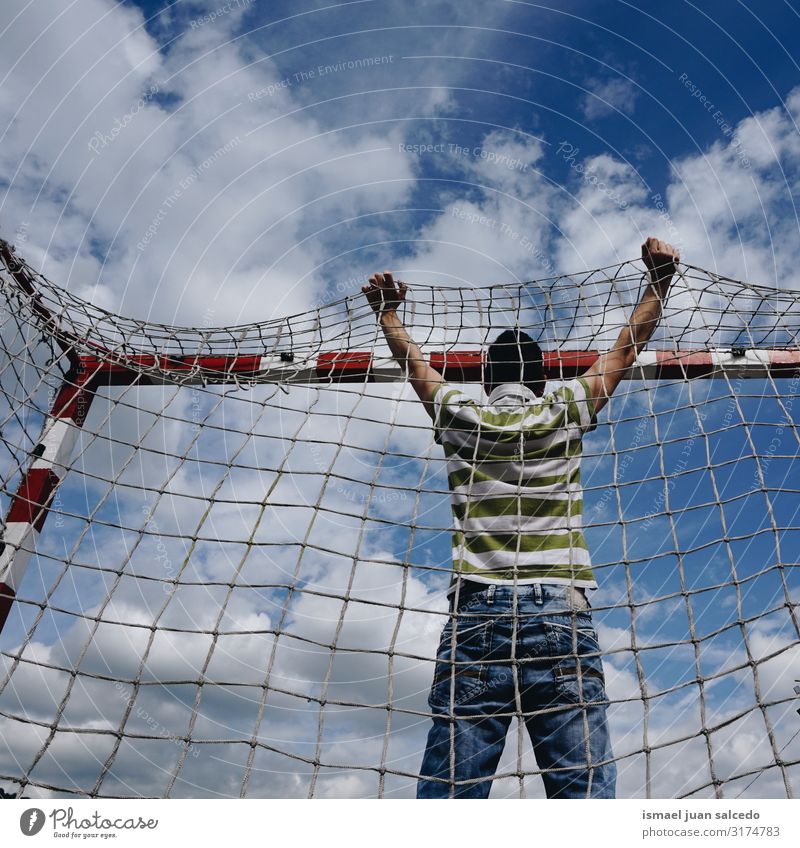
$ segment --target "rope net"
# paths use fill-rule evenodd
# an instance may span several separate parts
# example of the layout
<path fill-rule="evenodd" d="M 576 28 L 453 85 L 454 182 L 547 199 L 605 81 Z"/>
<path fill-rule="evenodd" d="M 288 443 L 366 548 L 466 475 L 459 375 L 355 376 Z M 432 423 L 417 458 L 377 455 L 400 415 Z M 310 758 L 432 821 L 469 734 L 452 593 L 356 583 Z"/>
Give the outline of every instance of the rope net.
<path fill-rule="evenodd" d="M 388 351 L 364 297 L 349 297 L 284 319 L 227 328 L 186 328 L 122 318 L 53 285 L 4 246 L 1 258 L 0 471 L 8 616 L 0 638 L 0 788 L 25 797 L 302 797 L 407 796 L 413 794 L 432 714 L 427 700 L 440 633 L 449 614 L 451 519 L 445 460 L 424 410 Z M 800 675 L 797 554 L 800 544 L 796 414 L 800 315 L 792 293 L 744 283 L 682 264 L 654 337 L 583 443 L 584 530 L 600 589 L 590 596 L 602 652 L 619 797 L 788 797 L 800 786 L 800 724 L 793 684 Z M 414 286 L 401 312 L 410 334 L 452 382 L 475 382 L 475 355 L 505 327 L 523 327 L 545 348 L 549 379 L 556 381 L 613 342 L 646 283 L 640 261 L 546 280 L 473 288 Z M 491 796 L 544 796 L 518 700 Z M 37 466 L 51 483 L 43 489 L 25 483 Z M 75 446 L 53 445 L 69 430 Z M 85 410 L 64 411 L 77 394 Z"/>

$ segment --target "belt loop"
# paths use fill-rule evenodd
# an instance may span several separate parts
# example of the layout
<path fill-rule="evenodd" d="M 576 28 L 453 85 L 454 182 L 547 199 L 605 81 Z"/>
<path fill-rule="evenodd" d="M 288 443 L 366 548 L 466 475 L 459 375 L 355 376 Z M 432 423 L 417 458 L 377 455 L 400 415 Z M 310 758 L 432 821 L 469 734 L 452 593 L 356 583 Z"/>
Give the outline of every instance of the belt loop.
<path fill-rule="evenodd" d="M 497 588 L 495 584 L 491 584 L 488 588 L 487 595 L 487 605 L 492 605 L 494 601 L 494 597 L 496 589 Z"/>
<path fill-rule="evenodd" d="M 534 598 L 536 605 L 542 605 L 543 601 L 543 594 L 541 584 L 537 583 L 533 583 Z"/>

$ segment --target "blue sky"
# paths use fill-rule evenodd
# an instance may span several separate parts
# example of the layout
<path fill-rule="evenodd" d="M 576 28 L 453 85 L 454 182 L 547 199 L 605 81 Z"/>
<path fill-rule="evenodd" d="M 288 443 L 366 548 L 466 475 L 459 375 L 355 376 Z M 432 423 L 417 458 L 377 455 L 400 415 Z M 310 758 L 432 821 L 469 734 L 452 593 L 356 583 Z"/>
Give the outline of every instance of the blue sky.
<path fill-rule="evenodd" d="M 0 116 L 0 233 L 50 279 L 113 313 L 203 328 L 285 317 L 351 296 L 374 268 L 392 267 L 414 284 L 456 289 L 581 271 L 636 258 L 643 237 L 654 233 L 679 245 L 685 261 L 739 279 L 797 290 L 800 246 L 795 201 L 800 181 L 800 78 L 792 50 L 800 35 L 800 13 L 788 2 L 625 3 L 415 2 L 290 3 L 236 2 L 121 3 L 12 0 L 0 15 Z M 84 522 L 75 518 L 42 539 L 43 556 L 29 568 L 23 595 L 74 611 L 103 609 L 107 619 L 142 624 L 158 614 L 167 581 L 190 550 L 177 535 L 202 520 L 195 494 L 211 495 L 220 475 L 208 459 L 233 456 L 240 443 L 208 429 L 179 472 L 158 452 L 184 453 L 194 430 L 162 422 L 128 466 L 125 460 L 163 405 L 184 424 L 208 413 L 218 425 L 255 433 L 240 462 L 223 491 L 231 500 L 259 502 L 308 406 L 330 414 L 304 424 L 303 437 L 319 447 L 288 459 L 295 481 L 281 480 L 272 499 L 286 505 L 258 537 L 284 546 L 242 569 L 249 582 L 286 582 L 324 472 L 331 466 L 353 482 L 332 485 L 311 541 L 342 554 L 310 553 L 293 580 L 333 595 L 353 576 L 355 598 L 341 636 L 347 645 L 375 644 L 380 655 L 330 671 L 325 650 L 339 615 L 334 599 L 301 594 L 284 624 L 297 639 L 296 655 L 269 642 L 285 594 L 237 589 L 226 617 L 236 634 L 221 639 L 219 654 L 246 683 L 259 686 L 271 650 L 286 690 L 319 693 L 326 681 L 364 705 L 386 699 L 384 661 L 403 575 L 386 560 L 442 568 L 449 561 L 448 502 L 441 492 L 410 497 L 418 484 L 443 490 L 445 477 L 424 416 L 411 397 L 381 386 L 368 394 L 292 389 L 280 416 L 255 422 L 270 393 L 257 391 L 212 413 L 219 394 L 140 392 L 104 423 L 107 403 L 99 399 L 86 427 L 96 438 L 62 490 L 61 508 L 131 528 L 103 527 L 80 539 Z M 699 785 L 708 757 L 697 736 L 701 706 L 694 675 L 729 671 L 706 687 L 706 727 L 745 713 L 715 734 L 718 773 L 725 777 L 774 758 L 753 690 L 738 604 L 752 655 L 760 660 L 762 699 L 786 758 L 799 757 L 790 684 L 800 673 L 796 625 L 783 601 L 797 599 L 796 561 L 798 495 L 753 490 L 758 451 L 767 487 L 790 488 L 798 445 L 794 382 L 738 384 L 625 384 L 585 446 L 587 534 L 602 585 L 594 600 L 607 664 L 617 751 L 628 754 L 623 793 L 642 795 L 643 768 L 639 661 L 651 695 L 651 737 L 671 744 L 655 752 L 656 793 L 679 794 Z M 204 529 L 229 543 L 202 542 L 183 577 L 225 583 L 237 569 L 254 510 L 217 504 Z M 81 668 L 118 677 L 135 674 L 145 628 L 102 626 Z M 316 715 L 303 697 L 276 696 L 262 727 L 279 748 L 303 752 L 316 741 Z M 70 667 L 89 636 L 84 621 L 48 612 L 36 628 L 30 649 L 40 662 Z M 337 756 L 379 757 L 386 712 L 330 718 L 325 739 Z M 194 679 L 207 654 L 203 633 L 174 637 L 160 631 L 147 671 L 168 680 Z M 196 733 L 241 738 L 251 732 L 257 709 L 248 689 L 213 698 Z M 220 587 L 180 587 L 160 622 L 190 631 L 207 629 L 224 600 Z M 21 665 L 0 700 L 13 715 L 30 706 L 25 691 L 53 693 L 36 715 L 47 721 L 63 693 L 65 673 Z M 188 761 L 178 792 L 214 793 L 223 767 L 231 770 L 224 790 L 236 795 L 244 766 L 233 744 L 223 753 Z M 140 761 L 123 751 L 108 779 L 112 789 L 144 786 L 153 770 L 168 776 L 175 748 L 164 742 Z M 367 516 L 436 526 L 416 533 L 408 554 L 409 529 L 369 521 L 360 537 L 362 502 L 388 434 L 391 449 L 418 459 L 385 461 L 377 480 L 396 486 L 371 502 Z M 276 755 L 254 782 L 256 794 L 304 794 L 308 776 L 296 762 Z M 140 695 L 148 704 L 132 721 L 157 714 L 172 733 L 185 732 L 187 694 L 177 685 Z M 704 344 L 732 344 L 734 337 L 706 332 L 709 316 L 690 310 L 683 290 L 659 338 L 669 344 L 690 325 Z M 68 718 L 84 726 L 121 720 L 103 712 L 102 681 L 87 678 L 69 700 Z M 410 709 L 423 709 L 431 663 L 398 660 L 395 699 Z M 39 768 L 42 782 L 93 781 L 99 768 L 77 748 Z M 411 656 L 432 656 L 438 618 L 422 611 L 405 617 L 399 640 Z M 405 715 L 394 738 L 396 769 L 415 770 L 425 726 Z M 445 577 L 417 569 L 407 589 L 420 609 L 442 612 Z M 588 314 L 592 348 L 610 345 L 626 313 L 621 307 Z M 731 783 L 730 792 L 782 796 L 783 784 L 774 768 L 749 789 L 748 778 Z M 330 776 L 330 795 L 375 793 L 367 774 Z M 38 611 L 22 604 L 1 645 L 13 650 Z M 129 485 L 154 489 L 146 497 L 121 486 L 105 501 L 109 468 Z M 114 574 L 145 527 L 147 534 L 127 568 L 153 581 Z M 57 586 L 66 544 L 89 569 L 73 568 Z M 700 642 L 697 656 L 688 640 L 687 589 Z M 25 739 L 0 774 L 10 775 L 29 753 Z M 627 554 L 639 653 L 632 654 Z M 109 754 L 100 738 L 85 743 L 101 761 Z M 167 490 L 148 523 L 142 517 L 163 488 Z M 395 779 L 390 792 L 408 795 L 410 783 Z M 514 794 L 511 780 L 497 782 L 497 794 Z M 458 341 L 476 344 L 481 334 L 465 330 Z M 354 402 L 364 419 L 346 425 Z M 409 427 L 390 431 L 389 412 Z M 618 466 L 608 451 L 613 428 Z"/>
<path fill-rule="evenodd" d="M 362 119 L 386 120 L 385 105 L 391 104 L 409 142 L 457 144 L 469 148 L 479 144 L 492 124 L 546 139 L 556 148 L 564 141 L 583 158 L 608 153 L 632 165 L 649 193 L 665 193 L 674 159 L 703 152 L 728 137 L 721 127 L 779 105 L 797 82 L 799 67 L 791 49 L 800 33 L 800 16 L 791 3 L 676 2 L 657 7 L 627 2 L 488 3 L 475 10 L 470 4 L 416 3 L 411 21 L 406 3 L 368 1 L 338 4 L 251 3 L 243 13 L 241 29 L 258 50 L 269 56 L 298 99 L 326 124 L 337 126 L 341 112 L 357 111 Z M 412 104 L 427 87 L 446 87 L 453 102 L 440 120 L 414 119 Z M 371 55 L 392 57 L 392 63 L 375 68 L 366 79 L 347 72 L 305 75 L 323 66 Z M 147 27 L 167 42 L 161 23 L 168 14 L 195 20 L 192 9 L 151 3 L 138 4 L 150 18 Z M 550 151 L 542 166 L 550 179 L 569 189 L 571 176 L 565 155 Z M 447 176 L 450 155 L 426 157 L 422 169 L 423 177 Z M 422 206 L 446 187 L 423 183 L 414 194 Z M 165 32 L 181 32 L 178 24 Z"/>

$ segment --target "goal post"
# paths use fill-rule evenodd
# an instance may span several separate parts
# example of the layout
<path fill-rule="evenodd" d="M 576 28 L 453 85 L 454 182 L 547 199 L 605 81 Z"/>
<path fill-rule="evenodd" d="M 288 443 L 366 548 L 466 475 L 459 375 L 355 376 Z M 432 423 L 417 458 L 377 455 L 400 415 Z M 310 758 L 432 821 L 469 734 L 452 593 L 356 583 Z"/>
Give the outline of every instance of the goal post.
<path fill-rule="evenodd" d="M 220 795 L 401 796 L 413 792 L 431 709 L 426 702 L 450 572 L 448 482 L 427 421 L 361 295 L 317 306 L 297 315 L 231 327 L 180 327 L 118 316 L 51 283 L 0 241 L 0 500 L 4 516 L 0 548 L 0 729 L 12 745 L 0 759 L 0 790 L 21 795 Z M 794 295 L 681 265 L 659 332 L 631 367 L 583 449 L 584 525 L 600 587 L 593 602 L 608 677 L 611 721 L 621 796 L 733 797 L 758 793 L 792 798 L 800 786 L 800 754 L 792 683 L 800 674 L 798 547 L 800 543 L 800 490 L 793 478 L 800 441 L 794 404 L 800 385 L 800 315 Z M 645 270 L 634 261 L 575 275 L 478 288 L 414 287 L 403 317 L 432 367 L 452 383 L 480 384 L 486 345 L 505 327 L 522 327 L 540 340 L 547 380 L 569 380 L 585 372 L 612 340 L 641 289 Z M 535 795 L 541 773 L 523 737 L 524 714 L 518 710 L 496 781 L 500 795 Z M 151 762 L 157 777 L 148 785 L 140 762 Z"/>
<path fill-rule="evenodd" d="M 106 385 L 153 384 L 158 380 L 151 374 L 143 379 L 142 372 L 117 359 L 106 360 L 97 355 L 79 357 L 76 373 L 62 384 L 43 427 L 41 437 L 31 452 L 31 463 L 24 474 L 6 514 L 0 548 L 0 633 L 5 623 L 13 600 L 46 519 L 48 506 L 67 471 L 76 439 L 98 387 Z M 190 373 L 182 385 L 224 384 L 238 381 L 295 384 L 322 382 L 403 382 L 406 376 L 393 360 L 378 360 L 368 351 L 340 351 L 321 354 L 315 362 L 305 367 L 284 367 L 258 357 L 225 357 L 203 356 L 159 358 L 153 355 L 137 356 L 135 366 L 164 369 L 160 381 L 166 384 L 169 373 Z M 778 378 L 800 373 L 800 351 L 730 349 L 706 351 L 642 351 L 624 377 L 628 379 L 765 378 Z M 484 359 L 481 351 L 451 351 L 431 354 L 428 363 L 448 380 L 464 383 L 481 383 Z M 599 357 L 596 351 L 542 351 L 547 379 L 567 379 L 584 373 Z"/>

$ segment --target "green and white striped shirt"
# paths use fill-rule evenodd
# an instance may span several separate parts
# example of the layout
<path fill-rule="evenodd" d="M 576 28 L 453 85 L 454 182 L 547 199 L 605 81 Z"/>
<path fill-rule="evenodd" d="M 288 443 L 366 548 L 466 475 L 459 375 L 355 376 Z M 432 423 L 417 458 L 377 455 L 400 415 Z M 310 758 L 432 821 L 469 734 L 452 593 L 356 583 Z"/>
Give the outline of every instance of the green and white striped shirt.
<path fill-rule="evenodd" d="M 582 493 L 580 474 L 582 436 L 596 427 L 594 403 L 584 377 L 560 383 L 539 397 L 522 384 L 503 384 L 490 393 L 487 405 L 481 405 L 459 390 L 443 382 L 433 394 L 435 440 L 444 447 L 452 499 L 454 571 L 466 578 L 482 583 L 515 582 L 523 584 L 542 582 L 597 588 L 582 528 Z"/>

